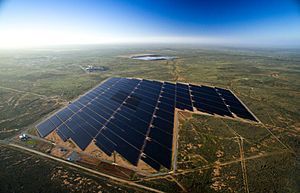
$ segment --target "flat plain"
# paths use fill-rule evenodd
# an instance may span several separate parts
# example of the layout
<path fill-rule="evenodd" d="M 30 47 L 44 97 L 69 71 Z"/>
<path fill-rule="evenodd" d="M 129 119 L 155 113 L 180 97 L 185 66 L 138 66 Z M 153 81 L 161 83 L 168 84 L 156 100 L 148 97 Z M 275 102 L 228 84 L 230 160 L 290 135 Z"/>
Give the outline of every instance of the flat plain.
<path fill-rule="evenodd" d="M 179 129 L 178 166 L 176 173 L 137 180 L 134 182 L 167 192 L 300 192 L 300 161 L 299 157 L 300 147 L 300 49 L 269 49 L 219 48 L 190 46 L 142 45 L 140 46 L 96 46 L 68 47 L 34 50 L 0 50 L 0 130 L 1 148 L 0 155 L 0 192 L 143 192 L 143 190 L 94 176 L 74 168 L 7 146 L 4 141 L 33 126 L 48 115 L 57 110 L 109 77 L 130 77 L 193 83 L 226 88 L 230 89 L 239 97 L 260 120 L 261 124 L 248 123 L 219 117 L 179 113 Z M 129 59 L 128 55 L 151 53 L 177 57 L 174 61 L 144 61 Z M 105 67 L 105 71 L 88 72 L 83 69 L 89 65 Z"/>

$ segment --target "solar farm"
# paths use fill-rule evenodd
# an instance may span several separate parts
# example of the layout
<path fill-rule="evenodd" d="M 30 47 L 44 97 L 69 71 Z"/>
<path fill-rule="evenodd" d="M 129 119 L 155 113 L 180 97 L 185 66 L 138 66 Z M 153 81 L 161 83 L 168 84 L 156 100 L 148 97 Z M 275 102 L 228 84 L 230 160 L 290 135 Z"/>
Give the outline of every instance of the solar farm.
<path fill-rule="evenodd" d="M 163 167 L 169 170 L 177 168 L 175 163 L 177 147 L 177 124 L 176 115 L 177 111 L 184 111 L 196 113 L 205 114 L 253 122 L 260 122 L 238 98 L 229 90 L 220 88 L 181 83 L 163 82 L 151 80 L 130 78 L 109 78 L 96 87 L 77 99 L 36 126 L 38 132 L 41 137 L 46 138 L 49 136 L 57 135 L 63 142 L 72 141 L 82 152 L 89 148 L 89 146 L 95 146 L 109 158 L 120 156 L 132 165 L 138 167 L 144 162 L 157 172 Z M 119 164 L 115 157 L 112 163 Z"/>
<path fill-rule="evenodd" d="M 286 53 L 263 50 L 218 50 L 217 49 L 149 47 L 142 46 L 134 48 L 111 49 L 93 48 L 78 50 L 15 52 L 1 52 L 0 91 L 0 192 L 70 192 L 221 192 L 299 192 L 299 161 L 296 157 L 299 153 L 299 73 L 295 73 L 299 68 L 299 54 L 292 50 L 286 50 Z M 177 57 L 172 60 L 140 60 L 129 58 L 143 53 Z M 82 68 L 90 65 L 106 67 L 105 71 L 90 72 Z"/>

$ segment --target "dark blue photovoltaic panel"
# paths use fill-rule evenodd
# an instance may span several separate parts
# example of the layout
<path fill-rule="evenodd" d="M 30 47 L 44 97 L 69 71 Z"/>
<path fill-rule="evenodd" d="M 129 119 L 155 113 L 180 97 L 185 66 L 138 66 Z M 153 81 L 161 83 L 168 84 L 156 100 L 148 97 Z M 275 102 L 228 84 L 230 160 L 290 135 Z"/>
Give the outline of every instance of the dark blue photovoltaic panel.
<path fill-rule="evenodd" d="M 161 89 L 160 87 L 156 87 L 155 85 L 155 87 L 147 85 L 141 83 L 138 87 L 139 89 L 144 90 L 155 95 L 159 94 Z"/>
<path fill-rule="evenodd" d="M 202 99 L 214 101 L 218 103 L 224 103 L 222 99 L 219 95 L 213 95 L 205 93 L 193 92 L 192 90 L 191 94 L 193 99 L 193 97 L 195 98 L 199 98 L 196 100 L 202 100 Z"/>
<path fill-rule="evenodd" d="M 66 108 L 63 109 L 57 113 L 56 114 L 61 121 L 62 119 L 62 122 L 66 121 L 68 119 L 74 114 L 71 110 L 66 107 Z"/>
<path fill-rule="evenodd" d="M 109 89 L 112 90 L 116 91 L 120 90 L 123 90 L 127 92 L 131 92 L 137 85 L 136 84 L 122 83 L 121 82 L 119 83 Z"/>
<path fill-rule="evenodd" d="M 154 103 L 150 104 L 150 102 L 146 100 L 143 100 L 143 102 L 142 100 L 138 106 L 138 109 L 141 109 L 149 113 L 149 114 L 153 114 L 155 107 L 156 103 Z"/>
<path fill-rule="evenodd" d="M 174 85 L 176 84 L 170 83 L 165 82 L 163 85 L 163 88 L 173 90 L 175 90 L 176 86 Z"/>
<path fill-rule="evenodd" d="M 55 115 L 54 115 L 48 119 L 50 119 L 50 120 L 55 126 L 56 127 L 60 126 L 62 123 L 62 121 Z"/>
<path fill-rule="evenodd" d="M 102 149 L 104 153 L 105 153 L 109 156 L 111 156 L 116 147 L 116 145 L 107 138 L 101 134 L 99 134 L 96 138 L 96 144 L 95 142 L 96 146 L 97 146 L 101 149 Z"/>
<path fill-rule="evenodd" d="M 150 92 L 143 89 L 138 88 L 138 89 L 134 91 L 134 93 L 139 95 L 144 98 L 145 97 L 151 100 L 152 100 L 156 101 L 159 95 L 157 93 L 153 93 L 151 92 L 150 94 Z"/>
<path fill-rule="evenodd" d="M 153 113 L 155 109 L 156 108 L 152 106 L 148 106 L 144 105 L 142 106 L 149 107 L 149 109 L 144 109 L 140 108 L 137 110 L 133 112 L 129 110 L 125 112 L 127 112 L 132 114 L 136 117 L 133 119 L 137 118 L 149 124 L 153 116 Z"/>
<path fill-rule="evenodd" d="M 186 84 L 176 83 L 176 89 L 179 90 L 187 90 L 188 92 L 189 89 L 189 85 Z"/>
<path fill-rule="evenodd" d="M 188 91 L 184 92 L 178 92 L 177 90 L 176 95 L 177 100 L 179 98 L 180 98 L 188 100 L 190 100 L 190 93 Z"/>
<path fill-rule="evenodd" d="M 168 133 L 172 134 L 173 130 L 173 123 L 171 123 L 158 117 L 156 119 L 155 117 L 152 124 L 162 130 Z"/>
<path fill-rule="evenodd" d="M 103 81 L 100 86 L 105 85 L 106 86 L 110 86 L 114 83 L 122 79 L 123 78 L 118 78 L 115 77 L 107 79 L 104 83 Z"/>
<path fill-rule="evenodd" d="M 100 102 L 96 101 L 92 101 L 91 104 L 91 105 L 95 106 L 99 108 L 106 113 L 110 115 L 114 112 L 114 109 L 110 108 L 108 108 L 110 107 L 103 104 Z"/>
<path fill-rule="evenodd" d="M 159 171 L 160 169 L 160 163 L 157 162 L 150 158 L 145 155 L 145 157 L 140 158 L 146 163 L 156 170 Z"/>
<path fill-rule="evenodd" d="M 217 114 L 217 115 L 233 117 L 232 114 L 220 96 L 216 91 L 215 89 L 210 87 L 204 86 L 198 86 L 192 85 L 190 86 L 191 90 L 192 98 L 194 102 L 193 103 L 194 107 L 199 111 L 200 111 L 212 114 Z"/>
<path fill-rule="evenodd" d="M 136 117 L 140 119 L 141 120 L 142 120 L 147 123 L 149 123 L 151 120 L 153 116 L 153 114 L 151 114 L 141 109 L 138 110 L 134 113 Z"/>
<path fill-rule="evenodd" d="M 161 89 L 162 85 L 163 84 L 159 85 L 155 84 L 155 82 L 150 83 L 143 81 L 141 81 L 140 84 L 140 86 L 147 86 L 145 87 L 150 88 L 154 90 L 159 91 Z"/>
<path fill-rule="evenodd" d="M 79 110 L 85 107 L 83 104 L 81 104 L 78 100 L 72 103 L 72 104 L 76 106 L 78 106 L 76 107 L 80 109 Z"/>
<path fill-rule="evenodd" d="M 197 96 L 195 97 L 202 96 L 208 98 L 214 98 L 212 99 L 217 100 L 221 99 L 218 93 L 212 88 L 201 86 L 197 86 L 199 87 L 191 87 L 191 91 L 192 95 Z M 192 90 L 196 88 L 199 88 L 195 90 Z"/>
<path fill-rule="evenodd" d="M 234 114 L 235 112 L 235 115 L 242 118 L 247 119 L 254 121 L 257 121 L 255 117 L 250 113 L 249 112 L 249 111 L 242 109 L 238 109 L 230 108 L 230 109 Z"/>
<path fill-rule="evenodd" d="M 220 109 L 216 107 L 208 105 L 205 103 L 198 102 L 194 102 L 194 107 L 196 107 L 198 111 L 207 112 L 205 113 L 213 114 L 217 114 L 223 116 L 225 115 L 228 116 L 232 117 L 231 113 L 228 110 L 224 109 Z"/>
<path fill-rule="evenodd" d="M 157 107 L 160 109 L 161 109 L 167 112 L 174 112 L 175 108 L 174 104 L 172 105 L 165 104 L 163 103 L 159 103 Z"/>
<path fill-rule="evenodd" d="M 193 97 L 193 100 L 198 102 L 194 102 L 194 106 L 200 111 L 208 111 L 212 113 L 224 116 L 226 115 L 227 116 L 232 117 L 232 115 L 230 111 L 229 111 L 227 106 L 222 102 L 222 103 L 209 100 L 202 98 Z"/>
<path fill-rule="evenodd" d="M 218 98 L 214 97 L 213 98 L 210 94 L 209 97 L 202 95 L 201 96 L 198 92 L 197 94 L 192 95 L 192 100 L 197 101 L 203 101 L 201 100 L 209 101 L 217 105 L 222 105 L 224 106 L 225 104 L 223 100 L 219 97 Z"/>
<path fill-rule="evenodd" d="M 139 97 L 135 95 L 133 95 L 124 102 L 127 102 L 123 105 L 125 106 L 132 109 L 133 110 L 137 110 L 138 108 L 139 103 L 141 102 L 142 98 Z"/>
<path fill-rule="evenodd" d="M 40 136 L 43 137 L 47 136 L 50 133 L 56 128 L 54 124 L 53 126 L 53 123 L 48 119 L 46 120 L 45 121 L 41 123 L 36 126 L 37 128 L 37 130 Z"/>
<path fill-rule="evenodd" d="M 65 142 L 68 138 L 65 136 L 64 135 L 60 130 L 56 130 L 57 135 Z"/>
<path fill-rule="evenodd" d="M 90 100 L 94 97 L 92 96 L 87 95 L 80 97 L 78 100 L 78 102 L 82 104 L 82 105 L 86 105 L 89 101 L 90 103 Z"/>
<path fill-rule="evenodd" d="M 230 111 L 236 115 L 236 116 L 247 119 L 254 121 L 257 121 L 255 117 L 246 109 L 243 105 L 235 103 L 231 101 L 226 101 L 225 99 L 226 104 L 230 105 L 229 106 Z"/>
<path fill-rule="evenodd" d="M 125 110 L 121 110 L 119 113 L 114 116 L 117 120 L 118 117 L 119 119 L 124 121 L 124 122 L 132 127 L 136 128 L 142 133 L 146 133 L 147 130 L 149 126 L 149 122 L 145 122 L 144 120 L 138 118 L 134 115 L 124 111 Z"/>
<path fill-rule="evenodd" d="M 215 90 L 223 96 L 226 96 L 226 98 L 230 97 L 228 98 L 234 98 L 232 99 L 236 98 L 231 92 L 231 91 L 220 88 L 217 88 L 216 86 Z"/>
<path fill-rule="evenodd" d="M 187 105 L 182 103 L 177 102 L 176 104 L 176 108 L 183 110 L 188 110 L 192 111 L 193 110 L 192 106 Z"/>
<path fill-rule="evenodd" d="M 190 89 L 192 93 L 196 92 L 201 93 L 203 93 L 207 95 L 213 95 L 213 96 L 217 95 L 216 90 L 215 92 L 214 88 L 209 87 L 205 86 L 200 86 L 190 85 Z"/>
<path fill-rule="evenodd" d="M 160 163 L 165 167 L 169 169 L 171 169 L 172 155 L 172 150 L 167 149 L 161 145 L 154 141 L 147 141 L 146 144 L 144 151 L 144 152 L 148 158 L 149 157 L 154 160 Z"/>
<path fill-rule="evenodd" d="M 113 89 L 121 89 L 128 90 L 132 90 L 137 87 L 138 83 L 133 82 L 129 81 L 121 81 L 117 83 L 112 87 L 110 88 Z"/>
<path fill-rule="evenodd" d="M 107 120 L 105 119 L 101 116 L 95 112 L 86 107 L 85 107 L 82 112 L 84 113 L 81 115 L 82 117 L 86 116 L 90 117 L 103 125 L 104 125 Z"/>
<path fill-rule="evenodd" d="M 85 113 L 87 112 L 80 111 L 82 112 L 78 112 L 77 115 L 83 120 L 89 124 L 93 130 L 99 131 L 102 128 L 105 121 L 103 118 L 102 124 L 99 120 L 100 119 L 96 119 L 94 118 L 89 114 Z"/>
<path fill-rule="evenodd" d="M 175 113 L 174 109 L 170 111 L 166 111 L 162 108 L 157 108 L 157 111 L 156 112 L 158 115 L 162 113 L 166 113 L 168 116 L 172 116 L 172 119 L 171 117 L 170 122 L 174 122 L 174 113 Z"/>
<path fill-rule="evenodd" d="M 214 100 L 205 99 L 201 99 L 197 101 L 199 101 L 202 101 L 200 102 L 208 105 L 209 105 L 218 109 L 221 109 L 228 112 L 230 115 L 230 111 L 229 113 L 228 108 L 224 102 L 220 100 L 212 101 Z M 195 98 L 193 98 L 196 102 L 197 100 L 198 99 L 194 97 Z"/>
<path fill-rule="evenodd" d="M 123 139 L 119 136 L 113 131 L 109 129 L 105 129 L 102 133 L 105 137 L 106 136 L 117 145 L 116 151 L 126 159 L 132 164 L 136 166 L 137 165 L 140 153 L 140 152 L 131 145 L 124 139 Z"/>
<path fill-rule="evenodd" d="M 154 99 L 158 97 L 152 98 L 148 98 L 148 95 L 147 97 L 143 95 L 137 94 L 139 93 L 135 93 L 131 96 L 136 96 L 144 99 L 142 100 L 141 100 L 139 105 L 144 104 L 145 104 L 149 106 L 155 106 L 157 102 L 158 101 Z"/>
<path fill-rule="evenodd" d="M 108 128 L 104 127 L 106 128 L 103 128 L 97 136 L 96 139 L 97 141 L 98 136 L 101 135 L 108 139 L 110 142 L 116 146 L 120 143 L 121 143 L 121 139 L 115 135 L 111 132 L 110 132 Z M 101 141 L 100 139 L 99 141 Z"/>
<path fill-rule="evenodd" d="M 107 112 L 103 109 L 97 105 L 95 105 L 89 104 L 91 105 L 87 105 L 87 109 L 88 108 L 102 118 L 106 120 L 109 118 L 110 118 L 111 114 L 108 112 Z"/>
<path fill-rule="evenodd" d="M 155 127 L 152 127 L 150 131 L 149 137 L 154 140 L 158 142 L 167 148 L 172 149 L 173 137 L 173 135 L 169 133 L 163 131 Z"/>
<path fill-rule="evenodd" d="M 188 85 L 184 84 L 177 83 L 176 86 L 176 108 L 183 110 L 186 110 L 193 111 L 193 108 L 190 94 L 189 87 Z"/>
<path fill-rule="evenodd" d="M 157 102 L 158 97 L 155 99 L 157 100 L 151 99 L 144 97 L 142 101 L 141 101 L 139 106 L 143 105 L 147 105 L 153 107 L 155 107 L 156 106 L 158 101 Z"/>
<path fill-rule="evenodd" d="M 173 121 L 174 123 L 174 113 L 169 113 L 164 111 L 160 109 L 158 110 L 156 110 L 155 115 L 156 116 L 168 121 L 172 123 Z"/>
<path fill-rule="evenodd" d="M 157 81 L 153 81 L 145 79 L 143 79 L 141 83 L 150 85 L 154 87 L 160 87 L 164 84 L 162 83 Z"/>
<path fill-rule="evenodd" d="M 145 136 L 141 134 L 135 130 L 131 128 L 127 128 L 126 131 L 124 128 L 120 127 L 115 124 L 111 122 L 107 125 L 107 128 L 113 131 L 120 137 L 123 139 L 126 139 L 126 141 L 137 149 L 141 150 L 141 148 L 144 142 Z"/>
<path fill-rule="evenodd" d="M 187 99 L 179 98 L 179 96 L 176 100 L 176 108 L 183 110 L 188 109 L 186 110 L 193 111 L 193 108 L 191 100 Z"/>
<path fill-rule="evenodd" d="M 176 99 L 176 103 L 180 103 L 185 104 L 189 106 L 192 106 L 190 98 L 183 98 L 177 97 Z"/>
<path fill-rule="evenodd" d="M 56 133 L 64 142 L 71 138 L 77 146 L 83 150 L 93 141 L 97 147 L 109 156 L 115 151 L 132 164 L 137 166 L 139 157 L 157 171 L 163 166 L 170 169 L 172 165 L 172 157 L 174 118 L 175 109 L 194 111 L 194 108 L 199 111 L 217 115 L 233 117 L 232 111 L 236 116 L 250 120 L 257 121 L 256 119 L 240 101 L 228 90 L 204 86 L 191 85 L 179 83 L 161 82 L 157 81 L 123 78 L 110 78 L 105 81 L 76 100 L 72 102 L 66 107 L 39 124 L 36 127 L 40 136 L 44 137 L 55 130 Z"/>
<path fill-rule="evenodd" d="M 244 106 L 239 101 L 227 100 L 225 98 L 224 102 L 229 105 L 229 108 L 242 109 L 244 109 Z"/>
<path fill-rule="evenodd" d="M 122 94 L 125 96 L 127 95 L 128 97 L 129 93 L 131 93 L 134 88 L 129 86 L 130 85 L 125 85 L 120 84 L 116 85 L 111 88 L 104 93 L 109 93 L 110 95 L 110 97 L 115 97 L 113 96 L 118 94 L 118 91 L 121 96 Z"/>
<path fill-rule="evenodd" d="M 91 125 L 80 117 L 81 116 L 75 115 L 72 117 L 73 121 L 75 121 L 82 129 L 83 127 L 84 131 L 92 137 L 95 137 L 97 134 L 98 133 L 97 129 L 96 129 Z"/>
<path fill-rule="evenodd" d="M 77 125 L 77 117 L 71 117 L 71 118 L 67 120 L 64 124 L 70 129 L 72 133 L 71 137 L 77 132 L 79 132 L 79 130 L 83 130 Z"/>
<path fill-rule="evenodd" d="M 92 140 L 92 137 L 87 134 L 85 130 L 78 125 L 76 124 L 74 124 L 72 128 L 71 126 L 73 132 L 75 133 L 71 136 L 72 139 L 75 143 L 80 149 L 85 150 L 85 148 L 89 145 Z M 68 126 L 68 123 L 67 124 Z"/>
<path fill-rule="evenodd" d="M 152 118 L 151 114 L 144 112 L 141 110 L 135 112 L 128 108 L 123 106 L 120 111 L 117 112 L 114 117 L 117 118 L 118 115 L 121 120 L 127 121 L 126 124 L 128 124 L 134 127 L 136 127 L 140 129 L 147 130 L 148 127 L 150 123 L 151 118 Z M 138 115 L 142 113 L 143 113 L 144 116 Z"/>
<path fill-rule="evenodd" d="M 161 95 L 163 97 L 170 98 L 171 99 L 175 99 L 175 91 L 174 93 L 162 92 Z"/>
<path fill-rule="evenodd" d="M 118 102 L 123 102 L 128 96 L 130 92 L 127 92 L 120 90 L 115 94 L 113 95 L 111 99 Z"/>
<path fill-rule="evenodd" d="M 112 109 L 110 110 L 114 111 L 121 105 L 117 103 L 116 103 L 113 101 L 103 97 L 104 98 L 99 99 L 101 98 L 95 100 L 98 104 L 102 104 L 104 106 L 108 109 Z"/>
<path fill-rule="evenodd" d="M 216 88 L 216 90 L 225 101 L 226 104 L 230 106 L 229 107 L 230 111 L 234 113 L 236 116 L 247 119 L 254 121 L 258 121 L 256 119 L 246 108 L 231 92 L 232 91 L 222 89 L 220 88 Z"/>
<path fill-rule="evenodd" d="M 175 89 L 171 90 L 166 88 L 162 88 L 162 91 L 163 93 L 167 93 L 174 96 L 175 97 L 176 97 L 175 94 Z M 173 98 L 173 97 L 172 96 L 172 98 Z"/>
<path fill-rule="evenodd" d="M 61 132 L 66 138 L 67 139 L 69 139 L 73 133 L 70 128 L 69 128 L 64 124 L 62 124 L 57 130 Z"/>
<path fill-rule="evenodd" d="M 99 86 L 94 89 L 96 91 L 99 93 L 103 93 L 104 92 L 109 88 L 111 87 L 109 86 L 107 86 L 102 84 L 102 85 Z"/>
<path fill-rule="evenodd" d="M 159 102 L 167 105 L 173 106 L 175 102 L 175 101 L 176 100 L 165 97 L 160 97 L 159 100 Z"/>
<path fill-rule="evenodd" d="M 189 90 L 183 89 L 177 87 L 176 89 L 176 93 L 177 97 L 190 97 Z"/>

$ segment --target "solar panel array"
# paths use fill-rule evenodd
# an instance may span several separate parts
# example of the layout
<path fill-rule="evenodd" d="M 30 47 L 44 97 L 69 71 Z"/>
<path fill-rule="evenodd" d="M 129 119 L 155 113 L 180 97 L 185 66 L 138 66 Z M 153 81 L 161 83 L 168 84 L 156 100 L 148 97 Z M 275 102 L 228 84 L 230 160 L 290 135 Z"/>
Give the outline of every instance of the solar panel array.
<path fill-rule="evenodd" d="M 79 148 L 83 150 L 93 141 L 97 147 L 110 157 L 114 150 L 136 167 L 140 159 L 156 170 L 160 170 L 161 166 L 171 169 L 172 163 L 172 154 L 174 119 L 175 108 L 183 110 L 194 111 L 195 108 L 199 111 L 211 114 L 233 117 L 233 113 L 237 116 L 254 121 L 258 121 L 255 118 L 235 96 L 228 90 L 217 88 L 187 84 L 163 82 L 140 79 L 118 78 L 110 78 L 101 84 L 36 126 L 40 136 L 45 137 L 55 130 L 58 136 L 64 141 L 72 139 Z"/>

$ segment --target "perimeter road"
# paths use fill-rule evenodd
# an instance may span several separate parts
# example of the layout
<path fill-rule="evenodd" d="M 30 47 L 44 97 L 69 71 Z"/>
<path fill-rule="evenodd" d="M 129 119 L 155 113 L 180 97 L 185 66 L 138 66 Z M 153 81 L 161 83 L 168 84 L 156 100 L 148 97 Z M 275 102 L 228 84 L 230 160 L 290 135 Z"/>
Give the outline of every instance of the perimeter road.
<path fill-rule="evenodd" d="M 86 171 L 90 173 L 105 177 L 113 181 L 115 181 L 140 188 L 148 191 L 160 193 L 164 193 L 162 191 L 158 190 L 145 186 L 129 181 L 125 180 L 115 177 L 99 172 L 82 166 L 76 164 L 71 162 L 54 157 L 38 151 L 31 149 L 15 144 L 9 143 L 7 145 L 28 151 L 35 154 L 51 159 L 57 161 L 61 162 Z"/>

